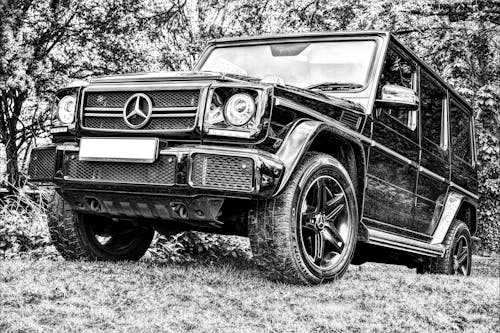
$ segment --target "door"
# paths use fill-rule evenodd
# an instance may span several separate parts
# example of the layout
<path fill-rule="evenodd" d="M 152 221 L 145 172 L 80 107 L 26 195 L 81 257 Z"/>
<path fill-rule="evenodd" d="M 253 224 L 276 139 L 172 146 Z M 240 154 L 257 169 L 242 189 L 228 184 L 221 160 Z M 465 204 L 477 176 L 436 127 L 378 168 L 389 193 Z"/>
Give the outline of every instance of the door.
<path fill-rule="evenodd" d="M 418 128 L 417 123 L 417 111 L 403 106 L 394 107 L 378 106 L 375 108 L 372 132 L 372 146 L 369 153 L 365 198 L 364 220 L 367 225 L 383 230 L 400 234 L 407 234 L 416 229 L 415 220 L 415 203 L 419 156 Z M 396 85 L 416 90 L 416 65 L 400 51 L 391 47 L 388 51 L 379 84 L 379 95 L 383 86 L 387 84 Z"/>
<path fill-rule="evenodd" d="M 420 79 L 420 112 L 421 134 L 421 144 L 422 150 L 418 181 L 416 209 L 416 218 L 418 222 L 416 231 L 430 236 L 436 227 L 442 210 L 448 189 L 450 173 L 448 124 L 447 95 L 446 90 L 429 73 L 422 69 Z"/>

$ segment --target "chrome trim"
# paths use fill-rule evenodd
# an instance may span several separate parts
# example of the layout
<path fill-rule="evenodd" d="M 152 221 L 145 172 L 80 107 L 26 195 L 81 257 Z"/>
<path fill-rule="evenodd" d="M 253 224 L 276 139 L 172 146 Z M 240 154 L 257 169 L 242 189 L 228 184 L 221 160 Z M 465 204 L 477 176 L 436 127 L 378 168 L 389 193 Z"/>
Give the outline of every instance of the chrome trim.
<path fill-rule="evenodd" d="M 379 149 L 393 156 L 414 167 L 417 168 L 417 163 L 402 155 L 391 149 L 384 146 L 373 140 L 371 140 L 371 146 Z"/>
<path fill-rule="evenodd" d="M 107 107 L 84 107 L 84 111 L 95 111 L 100 112 L 98 111 L 105 112 L 118 112 L 122 113 L 123 111 L 123 107 L 119 108 Z"/>
<path fill-rule="evenodd" d="M 436 179 L 442 182 L 448 183 L 448 181 L 446 178 L 439 175 L 435 173 L 424 167 L 420 166 L 418 167 L 419 171 L 426 175 Z"/>
<path fill-rule="evenodd" d="M 122 112 L 113 114 L 107 113 L 85 113 L 85 117 L 93 117 L 110 118 L 122 118 L 123 116 L 123 114 L 121 113 Z"/>
<path fill-rule="evenodd" d="M 417 237 L 426 238 L 430 240 L 432 238 L 428 234 L 422 233 L 404 228 L 394 224 L 389 223 L 366 217 L 362 217 L 362 222 L 369 222 L 373 224 L 380 225 L 382 229 L 383 228 L 387 226 L 388 227 L 396 229 L 401 231 L 402 232 L 406 232 Z M 372 228 L 378 228 L 373 226 L 372 226 Z"/>
<path fill-rule="evenodd" d="M 152 111 L 161 112 L 166 112 L 174 111 L 181 112 L 196 111 L 197 107 L 195 106 L 193 107 L 154 107 L 153 106 Z M 123 111 L 123 107 L 119 108 L 111 107 L 84 107 L 84 111 L 89 112 L 87 111 L 106 112 L 117 112 L 122 113 Z M 88 116 L 88 113 L 84 114 Z"/>
<path fill-rule="evenodd" d="M 453 182 L 450 182 L 450 185 L 451 187 L 460 191 L 467 195 L 476 200 L 479 200 L 479 196 L 473 193 L 457 184 Z"/>
<path fill-rule="evenodd" d="M 56 146 L 56 150 L 59 151 L 74 151 L 78 152 L 79 151 L 79 147 L 75 145 L 63 145 L 61 146 Z"/>
<path fill-rule="evenodd" d="M 164 111 L 172 111 L 183 112 L 192 111 L 196 111 L 198 107 L 194 106 L 192 107 L 153 107 L 153 111 L 161 112 Z"/>
<path fill-rule="evenodd" d="M 169 82 L 167 81 L 163 83 L 149 84 L 134 83 L 130 84 L 93 84 L 86 87 L 84 89 L 85 92 L 103 92 L 126 91 L 134 92 L 137 91 L 145 91 L 168 90 L 197 90 L 204 87 L 208 87 L 210 84 L 205 81 L 179 82 Z"/>
<path fill-rule="evenodd" d="M 430 256 L 444 256 L 446 248 L 440 244 L 431 244 L 424 242 L 404 237 L 367 227 L 369 236 L 367 243 L 396 249 L 423 255 Z"/>
<path fill-rule="evenodd" d="M 150 117 L 155 118 L 173 118 L 178 117 L 176 118 L 183 117 L 196 117 L 196 113 L 170 113 L 166 114 L 154 114 Z"/>
<path fill-rule="evenodd" d="M 463 200 L 464 195 L 454 192 L 450 192 L 447 197 L 444 205 L 440 219 L 434 232 L 432 238 L 431 244 L 441 244 L 444 240 L 448 231 Z"/>

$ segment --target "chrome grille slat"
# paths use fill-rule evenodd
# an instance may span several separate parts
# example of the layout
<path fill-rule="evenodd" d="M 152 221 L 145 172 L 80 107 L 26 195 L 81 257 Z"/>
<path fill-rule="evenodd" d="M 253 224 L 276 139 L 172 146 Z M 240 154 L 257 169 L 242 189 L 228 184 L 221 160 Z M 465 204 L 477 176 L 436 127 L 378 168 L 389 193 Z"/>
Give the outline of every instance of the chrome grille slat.
<path fill-rule="evenodd" d="M 119 117 L 119 118 L 123 117 L 123 114 L 121 113 L 116 113 L 112 114 L 108 113 L 86 113 L 85 116 L 88 117 Z"/>

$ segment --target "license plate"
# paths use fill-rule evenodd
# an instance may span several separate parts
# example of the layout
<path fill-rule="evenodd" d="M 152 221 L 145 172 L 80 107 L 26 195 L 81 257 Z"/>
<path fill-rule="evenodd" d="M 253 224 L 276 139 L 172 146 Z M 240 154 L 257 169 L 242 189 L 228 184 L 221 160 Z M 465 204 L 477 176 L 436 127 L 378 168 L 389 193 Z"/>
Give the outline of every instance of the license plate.
<path fill-rule="evenodd" d="M 157 159 L 158 145 L 158 139 L 154 138 L 81 138 L 80 145 L 79 159 L 85 161 L 99 161 L 122 162 L 131 162 L 152 163 Z"/>

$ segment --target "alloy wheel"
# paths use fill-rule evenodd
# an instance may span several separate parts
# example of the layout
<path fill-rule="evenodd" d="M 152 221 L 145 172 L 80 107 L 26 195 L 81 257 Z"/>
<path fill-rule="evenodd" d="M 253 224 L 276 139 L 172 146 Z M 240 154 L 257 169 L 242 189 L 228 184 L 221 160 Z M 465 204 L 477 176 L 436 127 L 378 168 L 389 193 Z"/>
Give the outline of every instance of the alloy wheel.
<path fill-rule="evenodd" d="M 344 191 L 341 185 L 333 177 L 327 176 L 321 176 L 314 180 L 309 186 L 304 193 L 300 209 L 298 232 L 300 239 L 303 252 L 308 263 L 314 268 L 321 271 L 327 270 L 334 266 L 339 261 L 343 254 L 345 246 L 349 240 L 349 219 L 350 217 L 347 199 Z"/>

